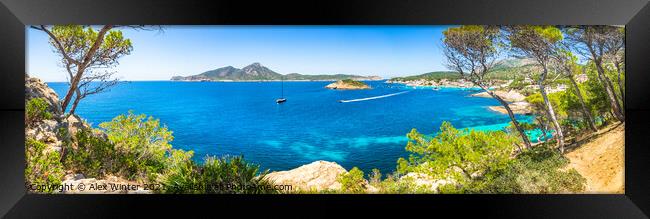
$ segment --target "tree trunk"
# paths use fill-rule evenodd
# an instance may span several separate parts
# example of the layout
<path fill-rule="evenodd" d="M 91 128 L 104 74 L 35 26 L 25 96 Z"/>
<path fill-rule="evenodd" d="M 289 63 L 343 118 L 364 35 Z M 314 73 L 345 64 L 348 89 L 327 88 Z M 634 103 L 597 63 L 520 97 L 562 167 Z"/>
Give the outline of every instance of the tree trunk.
<path fill-rule="evenodd" d="M 543 110 L 546 119 L 543 119 L 543 123 L 545 131 L 546 132 L 548 132 L 549 128 L 549 118 L 551 118 L 551 117 L 549 113 L 548 109 L 545 104 L 546 103 L 542 103 L 541 107 L 540 105 L 539 107 Z M 557 140 L 557 135 L 552 135 L 552 138 L 556 138 Z"/>
<path fill-rule="evenodd" d="M 546 140 L 542 138 L 546 138 L 547 134 L 547 125 L 545 121 L 543 121 L 542 117 L 537 116 L 536 119 L 537 121 L 540 125 L 540 129 L 542 133 L 543 134 L 539 137 L 538 138 L 538 142 L 542 142 Z"/>
<path fill-rule="evenodd" d="M 615 116 L 619 121 L 624 122 L 625 120 L 624 114 L 623 114 L 617 98 L 616 97 L 613 87 L 610 80 L 607 77 L 602 66 L 602 62 L 600 60 L 596 60 L 595 62 L 598 74 L 598 77 L 603 85 L 606 91 L 610 104 L 611 107 Z"/>
<path fill-rule="evenodd" d="M 61 105 L 62 110 L 62 114 L 63 112 L 65 114 L 67 107 L 69 104 L 71 100 L 73 95 L 77 89 L 78 84 L 82 75 L 83 75 L 83 70 L 79 68 L 74 78 L 72 78 L 69 89 Z"/>
<path fill-rule="evenodd" d="M 572 75 L 570 75 L 569 78 L 573 86 L 577 96 L 581 105 L 582 110 L 584 118 L 587 122 L 592 131 L 596 132 L 597 128 L 589 110 L 587 108 L 580 90 L 578 85 Z"/>
<path fill-rule="evenodd" d="M 623 104 L 622 107 L 623 108 L 625 107 L 625 95 L 624 91 L 623 82 L 621 79 L 622 71 L 620 64 L 618 61 L 615 61 L 615 65 L 617 70 L 618 76 L 618 81 L 619 91 L 621 96 L 621 100 Z M 623 114 L 624 114 L 624 110 L 623 109 Z"/>
<path fill-rule="evenodd" d="M 72 78 L 69 89 L 61 105 L 63 114 L 65 112 L 72 98 L 73 93 L 75 93 L 78 88 L 77 86 L 90 62 L 97 50 L 103 42 L 105 34 L 114 27 L 111 25 L 105 25 L 98 33 L 97 37 L 93 45 L 90 49 L 85 55 L 80 65 L 78 65 L 76 74 L 74 78 Z"/>
<path fill-rule="evenodd" d="M 514 114 L 509 106 L 509 104 L 500 97 L 488 89 L 481 85 L 477 83 L 473 83 L 476 85 L 480 87 L 486 92 L 500 103 L 506 110 L 507 111 L 510 118 L 518 132 L 521 137 L 525 147 L 527 149 L 531 148 L 531 144 L 527 136 L 517 120 L 516 119 Z"/>
<path fill-rule="evenodd" d="M 559 123 L 556 116 L 552 105 L 548 98 L 545 88 L 544 84 L 543 83 L 548 72 L 546 66 L 543 66 L 543 70 L 542 74 L 538 83 L 542 97 L 543 97 L 548 113 L 553 124 L 557 135 L 558 143 L 561 153 L 564 153 L 564 137 L 563 133 L 562 128 Z"/>
<path fill-rule="evenodd" d="M 77 107 L 79 103 L 82 98 L 82 97 L 78 89 L 76 91 L 76 96 L 71 109 L 69 113 L 71 115 L 73 115 L 74 114 Z"/>

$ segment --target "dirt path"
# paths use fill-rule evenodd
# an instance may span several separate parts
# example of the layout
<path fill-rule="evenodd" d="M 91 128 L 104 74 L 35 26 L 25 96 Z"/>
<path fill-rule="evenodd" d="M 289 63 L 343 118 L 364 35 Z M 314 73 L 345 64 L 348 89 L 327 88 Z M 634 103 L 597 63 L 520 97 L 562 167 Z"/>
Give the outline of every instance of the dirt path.
<path fill-rule="evenodd" d="M 564 155 L 570 160 L 569 168 L 575 168 L 587 181 L 585 193 L 600 193 L 613 194 L 611 193 L 624 194 L 624 188 L 624 124 L 614 124 L 599 131 L 597 136 Z"/>

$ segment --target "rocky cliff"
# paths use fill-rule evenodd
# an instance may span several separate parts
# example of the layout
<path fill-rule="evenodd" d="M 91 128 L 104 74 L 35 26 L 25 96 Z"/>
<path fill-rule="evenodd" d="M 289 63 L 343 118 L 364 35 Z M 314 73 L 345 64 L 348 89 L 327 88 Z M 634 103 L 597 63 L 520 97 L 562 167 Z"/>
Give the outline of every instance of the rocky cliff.
<path fill-rule="evenodd" d="M 26 138 L 31 138 L 44 143 L 47 145 L 46 151 L 56 151 L 61 152 L 63 143 L 66 139 L 62 138 L 69 138 L 69 135 L 61 137 L 57 136 L 57 131 L 62 128 L 73 131 L 85 125 L 76 117 L 72 116 L 68 118 L 64 118 L 57 94 L 41 80 L 37 78 L 33 78 L 26 75 L 25 78 L 25 102 L 27 103 L 34 98 L 42 98 L 47 104 L 47 111 L 51 113 L 52 118 L 39 121 L 36 121 L 35 123 L 25 127 L 25 132 Z M 75 132 L 67 132 L 71 134 Z"/>
<path fill-rule="evenodd" d="M 39 79 L 25 75 L 25 102 L 27 103 L 34 98 L 42 98 L 48 104 L 47 111 L 53 116 L 49 119 L 44 119 L 25 126 L 25 135 L 26 139 L 33 139 L 44 143 L 46 146 L 44 153 L 57 152 L 62 158 L 66 153 L 64 144 L 69 143 L 73 148 L 75 147 L 74 138 L 75 133 L 82 129 L 92 129 L 89 125 L 79 117 L 75 115 L 68 116 L 63 114 L 61 108 L 58 96 L 49 86 Z M 91 190 L 79 191 L 75 189 L 81 183 L 88 185 L 93 184 L 98 185 L 123 184 L 139 185 L 135 182 L 130 182 L 124 179 L 118 177 L 110 176 L 103 179 L 87 178 L 81 173 L 77 173 L 71 170 L 64 170 L 66 175 L 62 180 L 62 185 L 71 185 L 71 189 L 65 190 L 62 193 L 141 193 L 148 193 L 150 192 L 142 189 L 128 190 L 111 189 L 107 185 L 108 190 L 101 191 Z M 95 135 L 105 138 L 104 132 L 92 131 Z"/>

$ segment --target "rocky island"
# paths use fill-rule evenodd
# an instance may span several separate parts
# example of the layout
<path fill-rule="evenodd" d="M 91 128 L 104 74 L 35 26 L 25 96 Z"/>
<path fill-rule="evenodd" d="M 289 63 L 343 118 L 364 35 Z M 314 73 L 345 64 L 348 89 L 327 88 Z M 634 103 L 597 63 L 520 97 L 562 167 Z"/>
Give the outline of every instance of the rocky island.
<path fill-rule="evenodd" d="M 351 79 L 345 79 L 343 80 L 339 80 L 326 86 L 325 87 L 329 89 L 336 89 L 351 90 L 366 89 L 370 89 L 372 88 L 365 83 L 360 81 L 356 81 Z"/>

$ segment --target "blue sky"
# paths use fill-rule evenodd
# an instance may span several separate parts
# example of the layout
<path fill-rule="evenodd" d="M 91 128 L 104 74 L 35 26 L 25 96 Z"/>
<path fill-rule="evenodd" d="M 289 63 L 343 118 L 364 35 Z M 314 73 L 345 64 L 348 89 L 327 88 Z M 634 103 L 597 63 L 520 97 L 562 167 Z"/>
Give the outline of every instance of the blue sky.
<path fill-rule="evenodd" d="M 239 68 L 257 62 L 281 74 L 295 73 L 308 74 L 344 74 L 377 75 L 387 78 L 392 77 L 418 74 L 445 69 L 441 46 L 442 31 L 449 26 L 166 26 L 163 32 L 126 29 L 122 29 L 124 36 L 132 40 L 134 50 L 131 54 L 120 59 L 120 64 L 114 69 L 121 80 L 166 80 L 175 75 L 187 76 L 230 65 Z M 47 35 L 37 30 L 27 28 L 27 73 L 47 81 L 66 81 L 66 73 L 48 41 Z"/>

